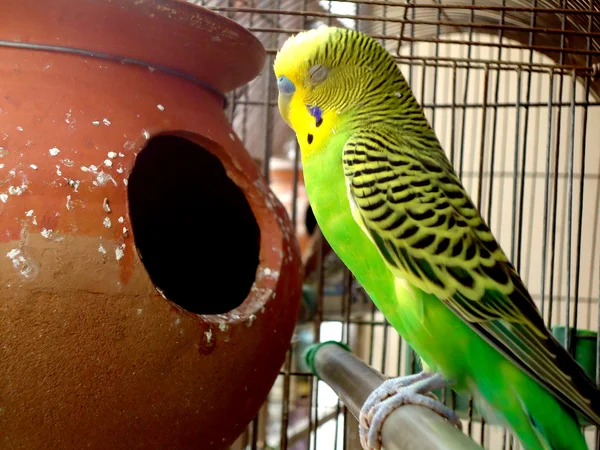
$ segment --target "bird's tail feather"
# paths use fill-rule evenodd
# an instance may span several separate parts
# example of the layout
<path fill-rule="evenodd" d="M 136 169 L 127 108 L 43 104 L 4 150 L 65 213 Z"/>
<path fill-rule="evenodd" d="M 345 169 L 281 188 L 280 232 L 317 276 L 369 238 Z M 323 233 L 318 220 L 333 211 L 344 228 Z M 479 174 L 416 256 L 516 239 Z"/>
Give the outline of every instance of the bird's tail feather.
<path fill-rule="evenodd" d="M 522 439 L 525 449 L 530 450 L 588 450 L 584 435 L 580 426 L 576 418 L 573 413 L 567 410 L 561 405 L 557 403 L 556 408 L 549 408 L 540 402 L 533 401 L 523 402 L 523 412 L 526 417 L 531 432 L 522 431 L 520 438 Z M 537 441 L 537 445 L 533 442 Z"/>

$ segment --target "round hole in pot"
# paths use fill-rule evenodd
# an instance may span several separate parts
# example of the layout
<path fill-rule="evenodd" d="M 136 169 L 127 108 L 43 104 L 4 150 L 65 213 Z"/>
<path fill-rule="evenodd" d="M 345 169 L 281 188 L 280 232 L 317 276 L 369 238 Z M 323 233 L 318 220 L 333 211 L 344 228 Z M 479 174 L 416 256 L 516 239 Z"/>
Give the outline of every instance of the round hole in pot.
<path fill-rule="evenodd" d="M 186 310 L 199 314 L 217 314 L 229 311 L 242 304 L 248 295 L 256 274 L 259 261 L 260 241 L 260 229 L 243 192 L 227 175 L 221 161 L 206 149 L 185 138 L 171 135 L 160 135 L 151 139 L 137 157 L 128 182 L 129 211 L 136 248 L 152 281 L 168 299 Z"/>

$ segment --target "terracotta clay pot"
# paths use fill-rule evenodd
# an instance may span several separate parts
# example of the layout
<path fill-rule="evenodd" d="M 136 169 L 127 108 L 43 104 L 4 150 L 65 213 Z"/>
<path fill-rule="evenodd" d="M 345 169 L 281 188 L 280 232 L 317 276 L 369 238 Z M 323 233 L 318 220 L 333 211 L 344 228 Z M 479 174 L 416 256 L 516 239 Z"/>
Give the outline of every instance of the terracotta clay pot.
<path fill-rule="evenodd" d="M 280 369 L 294 328 L 300 291 L 298 248 L 289 219 L 227 121 L 221 95 L 253 79 L 263 67 L 265 50 L 247 31 L 227 19 L 190 4 L 163 0 L 3 0 L 0 6 L 0 340 L 0 449 L 94 448 L 226 449 L 258 411 Z"/>

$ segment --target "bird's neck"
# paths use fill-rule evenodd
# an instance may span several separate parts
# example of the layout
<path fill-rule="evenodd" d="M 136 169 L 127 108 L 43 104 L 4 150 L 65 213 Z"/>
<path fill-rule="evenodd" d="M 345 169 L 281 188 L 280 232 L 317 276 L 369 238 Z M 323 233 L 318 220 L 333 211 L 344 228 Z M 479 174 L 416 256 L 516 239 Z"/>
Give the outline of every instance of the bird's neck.
<path fill-rule="evenodd" d="M 346 182 L 343 168 L 342 155 L 343 148 L 350 135 L 342 131 L 329 138 L 325 147 L 317 151 L 307 154 L 303 151 L 302 155 L 303 169 L 303 176 L 307 194 L 312 206 L 315 216 L 325 235 L 329 234 L 331 229 L 336 228 L 337 220 L 343 216 L 342 212 L 350 212 L 346 192 Z"/>

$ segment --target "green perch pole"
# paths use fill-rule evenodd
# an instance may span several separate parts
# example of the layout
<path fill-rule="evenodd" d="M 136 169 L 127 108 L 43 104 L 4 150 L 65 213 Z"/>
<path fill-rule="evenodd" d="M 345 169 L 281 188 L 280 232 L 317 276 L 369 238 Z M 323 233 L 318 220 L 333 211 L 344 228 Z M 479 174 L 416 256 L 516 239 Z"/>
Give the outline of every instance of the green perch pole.
<path fill-rule="evenodd" d="M 306 353 L 306 360 L 313 373 L 330 386 L 353 415 L 357 419 L 362 406 L 371 392 L 386 380 L 385 376 L 363 362 L 350 352 L 347 346 L 334 340 L 310 346 Z M 482 450 L 482 448 L 455 427 L 431 410 L 422 406 L 405 405 L 392 413 L 384 423 L 381 436 L 383 447 L 387 450 Z"/>

